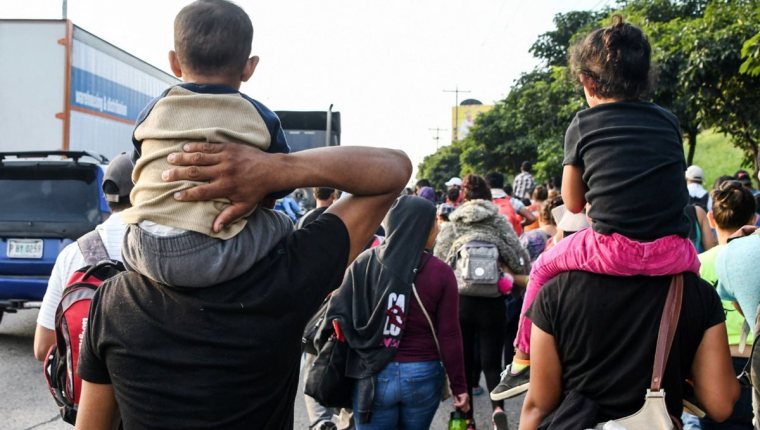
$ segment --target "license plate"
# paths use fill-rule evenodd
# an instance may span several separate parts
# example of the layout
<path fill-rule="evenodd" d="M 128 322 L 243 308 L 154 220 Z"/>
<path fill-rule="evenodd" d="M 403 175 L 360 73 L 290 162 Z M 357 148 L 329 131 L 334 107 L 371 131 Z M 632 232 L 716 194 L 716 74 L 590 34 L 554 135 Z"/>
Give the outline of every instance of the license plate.
<path fill-rule="evenodd" d="M 27 258 L 38 259 L 42 257 L 43 253 L 43 240 L 39 239 L 9 239 L 7 243 L 7 256 L 10 258 Z"/>

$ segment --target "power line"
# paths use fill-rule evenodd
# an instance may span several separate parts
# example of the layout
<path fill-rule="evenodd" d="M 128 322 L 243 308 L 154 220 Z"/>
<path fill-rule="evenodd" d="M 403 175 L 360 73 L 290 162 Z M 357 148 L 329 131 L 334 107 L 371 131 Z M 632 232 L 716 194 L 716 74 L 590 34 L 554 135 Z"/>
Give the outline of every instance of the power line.
<path fill-rule="evenodd" d="M 436 150 L 437 152 L 439 148 L 440 134 L 441 131 L 447 131 L 447 129 L 437 128 L 429 128 L 428 130 L 437 132 L 434 138 L 432 139 L 436 141 Z"/>

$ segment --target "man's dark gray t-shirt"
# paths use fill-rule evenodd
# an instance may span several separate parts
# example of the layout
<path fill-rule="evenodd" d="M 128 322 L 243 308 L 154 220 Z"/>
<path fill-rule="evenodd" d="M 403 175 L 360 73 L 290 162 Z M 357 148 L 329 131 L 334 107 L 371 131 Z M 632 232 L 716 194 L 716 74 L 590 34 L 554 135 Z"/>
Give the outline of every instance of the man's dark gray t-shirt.
<path fill-rule="evenodd" d="M 594 230 L 603 234 L 618 233 L 633 239 L 652 240 L 669 235 L 689 236 L 689 223 L 682 211 L 689 201 L 684 175 L 686 168 L 678 120 L 672 113 L 652 103 L 640 101 L 628 101 L 602 104 L 579 112 L 566 131 L 564 164 L 583 168 L 583 180 L 589 189 L 585 196 L 591 207 L 588 214 L 593 221 Z"/>
<path fill-rule="evenodd" d="M 280 242 L 271 253 L 239 278 L 209 288 L 181 289 L 157 284 L 133 272 L 127 272 L 105 283 L 97 292 L 93 300 L 79 364 L 79 373 L 85 381 L 113 385 L 125 429 L 144 428 L 292 429 L 294 403 L 298 384 L 302 333 L 307 321 L 316 311 L 329 291 L 338 287 L 343 277 L 350 246 L 348 233 L 342 221 L 332 214 L 323 214 L 319 219 Z"/>

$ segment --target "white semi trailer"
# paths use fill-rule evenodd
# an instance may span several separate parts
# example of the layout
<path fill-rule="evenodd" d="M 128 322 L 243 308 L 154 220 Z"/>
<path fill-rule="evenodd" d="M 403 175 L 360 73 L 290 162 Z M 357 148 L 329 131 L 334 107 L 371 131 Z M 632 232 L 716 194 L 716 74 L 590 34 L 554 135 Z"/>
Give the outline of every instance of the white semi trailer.
<path fill-rule="evenodd" d="M 95 152 L 110 158 L 132 148 L 131 133 L 137 116 L 150 100 L 178 81 L 172 76 L 86 31 L 67 20 L 4 20 L 0 21 L 0 151 L 70 150 Z"/>

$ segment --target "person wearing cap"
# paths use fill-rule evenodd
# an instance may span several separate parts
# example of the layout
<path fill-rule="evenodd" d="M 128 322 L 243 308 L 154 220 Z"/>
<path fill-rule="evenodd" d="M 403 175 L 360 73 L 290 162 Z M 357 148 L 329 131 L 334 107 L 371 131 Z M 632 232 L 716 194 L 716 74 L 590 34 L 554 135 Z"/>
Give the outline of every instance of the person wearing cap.
<path fill-rule="evenodd" d="M 704 172 L 702 168 L 696 165 L 691 165 L 686 169 L 685 176 L 689 198 L 689 204 L 694 204 L 699 206 L 706 211 L 708 210 L 708 206 L 709 194 L 703 185 L 704 177 Z"/>
<path fill-rule="evenodd" d="M 461 188 L 462 186 L 462 179 L 458 177 L 452 177 L 450 180 L 445 183 L 446 186 L 450 188 L 452 187 L 456 187 Z"/>
<path fill-rule="evenodd" d="M 445 202 L 451 204 L 456 208 L 462 203 L 464 199 L 464 195 L 461 191 L 462 185 L 462 180 L 458 177 L 453 177 L 445 183 L 446 188 L 447 186 L 446 198 Z"/>
<path fill-rule="evenodd" d="M 101 224 L 94 229 L 98 232 L 110 258 L 115 260 L 122 261 L 121 246 L 127 227 L 121 217 L 121 212 L 131 206 L 129 195 L 133 188 L 133 183 L 131 177 L 134 165 L 129 155 L 122 153 L 113 159 L 106 169 L 102 187 L 107 202 L 112 214 Z M 37 320 L 34 341 L 34 355 L 40 362 L 44 360 L 50 347 L 55 341 L 55 314 L 62 295 L 63 289 L 72 273 L 86 265 L 85 260 L 76 241 L 64 247 L 56 259 L 40 309 Z"/>

